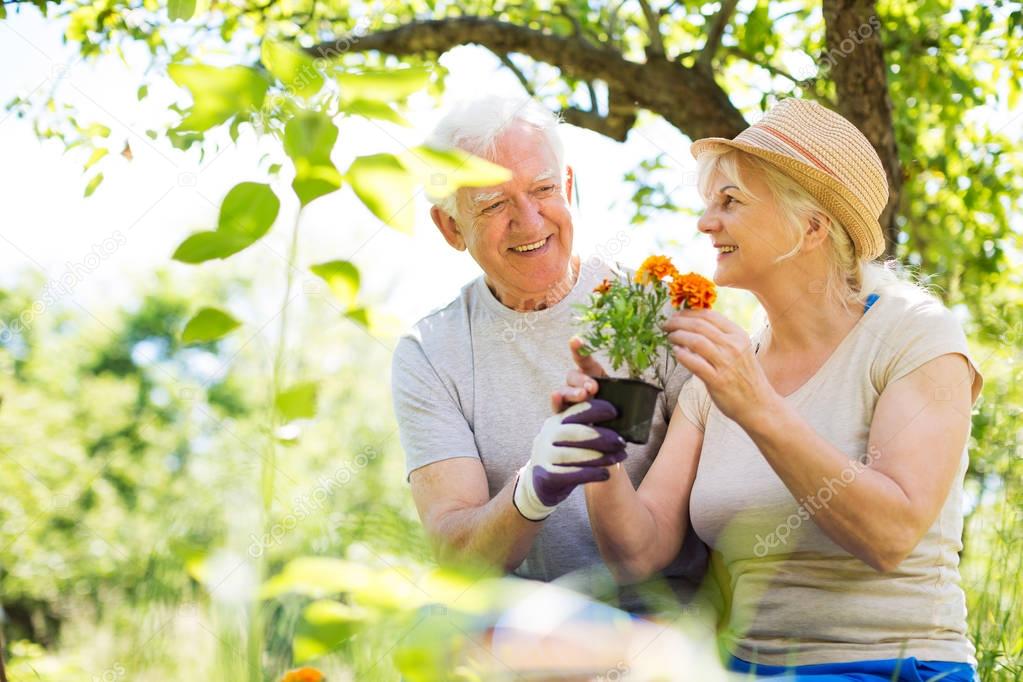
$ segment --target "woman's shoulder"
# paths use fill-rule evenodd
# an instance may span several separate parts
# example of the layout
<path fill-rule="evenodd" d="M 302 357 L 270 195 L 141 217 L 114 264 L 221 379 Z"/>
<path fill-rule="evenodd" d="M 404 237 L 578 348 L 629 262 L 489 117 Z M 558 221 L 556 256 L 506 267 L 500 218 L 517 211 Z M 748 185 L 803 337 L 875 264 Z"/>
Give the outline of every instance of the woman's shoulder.
<path fill-rule="evenodd" d="M 930 331 L 934 332 L 961 329 L 961 325 L 957 316 L 933 293 L 919 286 L 907 283 L 889 285 L 877 293 L 877 300 L 864 319 L 867 326 L 884 327 L 891 333 L 898 335 Z M 880 314 L 874 314 L 875 309 Z"/>

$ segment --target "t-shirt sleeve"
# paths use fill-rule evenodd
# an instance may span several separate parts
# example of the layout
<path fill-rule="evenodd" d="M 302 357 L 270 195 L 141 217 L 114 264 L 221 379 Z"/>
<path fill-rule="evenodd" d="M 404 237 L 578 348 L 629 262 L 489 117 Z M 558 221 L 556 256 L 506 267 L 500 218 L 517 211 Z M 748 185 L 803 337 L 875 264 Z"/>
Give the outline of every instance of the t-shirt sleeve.
<path fill-rule="evenodd" d="M 674 407 L 677 403 L 682 388 L 692 375 L 690 371 L 680 364 L 678 364 L 669 354 L 668 369 L 667 377 L 662 379 L 664 387 L 662 408 L 664 412 L 664 418 L 666 422 L 670 420 Z M 659 376 L 664 370 L 659 370 Z"/>
<path fill-rule="evenodd" d="M 968 360 L 971 377 L 972 401 L 978 397 L 984 380 L 969 351 L 966 337 L 961 324 L 952 312 L 936 299 L 930 298 L 911 305 L 897 320 L 892 320 L 887 329 L 876 361 L 871 367 L 871 380 L 879 394 L 887 385 L 904 377 L 931 360 L 946 354 L 955 353 L 963 355 Z"/>
<path fill-rule="evenodd" d="M 711 405 L 711 399 L 704 383 L 695 376 L 691 376 L 682 387 L 678 397 L 678 405 L 683 415 L 703 433 L 705 429 Z"/>
<path fill-rule="evenodd" d="M 472 431 L 458 403 L 429 360 L 418 340 L 411 337 L 404 337 L 398 342 L 392 361 L 392 397 L 395 414 L 406 459 L 406 480 L 413 470 L 441 460 L 460 457 L 480 458 Z"/>

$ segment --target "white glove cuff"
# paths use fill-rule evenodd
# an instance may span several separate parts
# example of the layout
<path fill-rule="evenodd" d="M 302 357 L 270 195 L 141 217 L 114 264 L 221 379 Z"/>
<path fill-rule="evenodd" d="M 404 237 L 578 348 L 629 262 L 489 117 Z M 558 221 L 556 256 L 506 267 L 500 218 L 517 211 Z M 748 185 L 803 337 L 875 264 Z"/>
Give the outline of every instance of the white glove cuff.
<path fill-rule="evenodd" d="M 532 462 L 523 466 L 519 471 L 513 495 L 513 503 L 521 515 L 528 520 L 537 522 L 545 519 L 554 511 L 555 507 L 544 505 L 537 496 L 532 483 Z"/>

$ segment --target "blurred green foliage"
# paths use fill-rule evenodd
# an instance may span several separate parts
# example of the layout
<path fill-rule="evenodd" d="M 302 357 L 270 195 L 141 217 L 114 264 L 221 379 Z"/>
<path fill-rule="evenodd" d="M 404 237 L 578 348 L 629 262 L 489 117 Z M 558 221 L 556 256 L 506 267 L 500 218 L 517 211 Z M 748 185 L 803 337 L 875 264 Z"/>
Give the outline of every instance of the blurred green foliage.
<path fill-rule="evenodd" d="M 69 306 L 43 304 L 42 281 L 0 293 L 0 589 L 14 680 L 168 679 L 274 680 L 297 660 L 311 659 L 333 678 L 436 679 L 464 616 L 428 619 L 439 627 L 417 628 L 430 604 L 411 589 L 437 577 L 404 485 L 386 379 L 392 341 L 359 293 L 359 272 L 351 262 L 332 260 L 311 266 L 332 296 L 308 295 L 298 317 L 284 315 L 276 338 L 264 343 L 250 322 L 255 302 L 281 293 L 207 275 L 179 282 L 160 272 L 129 309 L 82 312 Z M 985 112 L 1016 109 L 1023 80 L 1023 10 L 1019 1 L 1001 0 L 967 6 L 947 0 L 879 1 L 897 141 L 905 174 L 898 257 L 920 269 L 947 304 L 960 312 L 987 383 L 975 413 L 963 571 L 982 680 L 1023 680 L 1023 621 L 1018 609 L 1023 535 L 1023 460 L 1020 443 L 1023 325 L 1020 211 L 1023 178 L 1018 116 L 999 130 L 985 123 Z M 330 157 L 350 115 L 404 124 L 404 100 L 415 91 L 441 92 L 446 72 L 431 55 L 394 57 L 358 50 L 360 37 L 380 28 L 469 13 L 570 36 L 641 61 L 649 44 L 649 18 L 640 2 L 413 2 L 146 0 L 33 0 L 32 6 L 66 20 L 65 36 L 85 61 L 140 45 L 153 61 L 136 93 L 144 101 L 154 80 L 168 78 L 182 89 L 174 122 L 146 133 L 205 155 L 220 127 L 235 141 L 243 125 L 277 142 L 279 154 L 260 169 L 269 178 L 287 174 L 301 206 L 347 185 L 382 222 L 406 231 L 412 224 L 405 200 L 419 184 L 446 192 L 461 184 L 492 184 L 498 169 L 465 156 L 417 148 L 404 155 L 371 155 L 340 170 Z M 796 95 L 833 103 L 819 2 L 740 2 L 712 65 L 715 76 L 749 120 L 780 96 Z M 229 258 L 269 232 L 282 202 L 268 184 L 241 183 L 226 194 L 216 229 L 191 235 L 174 258 L 194 264 Z M 32 118 L 37 136 L 86 151 L 84 194 L 100 191 L 103 165 L 120 156 L 105 121 L 87 121 L 54 90 L 6 103 L 16 115 Z M 718 9 L 714 3 L 658 3 L 661 49 L 688 67 L 694 64 Z M 508 62 L 529 90 L 556 108 L 600 109 L 595 86 L 517 56 Z M 625 178 L 635 186 L 635 222 L 685 206 L 670 158 L 659 154 Z M 299 214 L 293 218 L 284 301 L 295 281 Z M 333 40 L 335 59 L 315 61 L 295 47 Z M 217 53 L 232 55 L 227 66 L 195 59 Z M 332 557 L 333 564 L 300 562 L 306 556 Z M 22 7 L 0 3 L 0 20 Z M 222 301 L 234 314 L 195 301 Z"/>

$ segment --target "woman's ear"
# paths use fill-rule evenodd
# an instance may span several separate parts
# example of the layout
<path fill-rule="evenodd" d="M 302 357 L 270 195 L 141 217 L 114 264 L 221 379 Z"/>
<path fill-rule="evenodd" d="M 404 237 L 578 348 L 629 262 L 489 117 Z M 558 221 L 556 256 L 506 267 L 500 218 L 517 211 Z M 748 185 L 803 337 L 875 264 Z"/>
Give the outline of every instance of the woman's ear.
<path fill-rule="evenodd" d="M 453 217 L 438 207 L 433 205 L 430 214 L 434 223 L 443 236 L 446 242 L 453 248 L 459 251 L 466 251 L 466 244 L 460 228 Z"/>
<path fill-rule="evenodd" d="M 817 212 L 812 212 L 809 217 L 804 242 L 804 247 L 808 250 L 817 248 L 828 239 L 831 227 L 831 220 L 824 214 Z"/>

